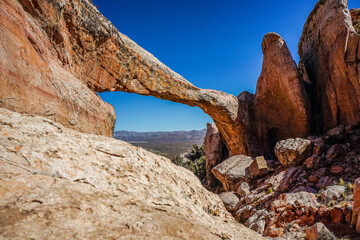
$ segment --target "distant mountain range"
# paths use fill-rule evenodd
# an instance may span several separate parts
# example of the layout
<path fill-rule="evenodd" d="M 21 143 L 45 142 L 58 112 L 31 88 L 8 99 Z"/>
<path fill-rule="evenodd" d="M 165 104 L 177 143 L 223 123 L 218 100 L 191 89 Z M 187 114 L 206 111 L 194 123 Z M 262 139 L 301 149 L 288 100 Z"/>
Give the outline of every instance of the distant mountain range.
<path fill-rule="evenodd" d="M 165 156 L 171 159 L 180 154 L 185 152 L 191 148 L 194 144 L 201 145 L 203 144 L 206 132 L 206 128 L 202 130 L 182 131 L 164 132 L 166 131 L 152 132 L 147 132 L 123 131 L 116 131 L 114 134 L 114 138 L 125 141 L 132 144 L 146 149 L 159 155 Z"/>
<path fill-rule="evenodd" d="M 146 132 L 124 131 L 116 131 L 114 134 L 114 138 L 129 142 L 137 141 L 154 142 L 188 142 L 190 141 L 198 144 L 202 144 L 206 133 L 206 129 L 201 130 L 183 131 L 164 132 L 166 131 L 150 132 Z"/>

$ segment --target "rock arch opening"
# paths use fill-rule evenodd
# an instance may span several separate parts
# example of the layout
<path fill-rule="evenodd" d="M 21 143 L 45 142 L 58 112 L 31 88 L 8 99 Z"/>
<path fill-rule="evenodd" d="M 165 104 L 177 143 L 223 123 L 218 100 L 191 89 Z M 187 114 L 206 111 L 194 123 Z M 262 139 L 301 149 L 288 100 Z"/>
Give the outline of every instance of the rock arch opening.
<path fill-rule="evenodd" d="M 123 92 L 105 92 L 97 94 L 102 98 L 102 100 L 114 106 L 115 111 L 117 118 L 115 126 L 115 131 L 119 130 L 123 130 L 141 132 L 170 131 L 182 131 L 201 130 L 206 128 L 206 122 L 212 122 L 212 119 L 200 109 L 196 107 L 191 107 L 186 105 L 160 99 L 150 96 L 144 96 L 136 94 L 132 94 Z"/>

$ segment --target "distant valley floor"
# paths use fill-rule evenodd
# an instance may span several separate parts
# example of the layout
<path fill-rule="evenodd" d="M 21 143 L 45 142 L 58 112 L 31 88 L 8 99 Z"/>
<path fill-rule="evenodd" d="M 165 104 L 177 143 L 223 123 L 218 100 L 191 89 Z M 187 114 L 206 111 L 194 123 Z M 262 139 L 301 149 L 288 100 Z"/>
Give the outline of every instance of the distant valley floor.
<path fill-rule="evenodd" d="M 122 140 L 130 143 L 135 146 L 141 147 L 154 153 L 172 159 L 180 154 L 188 151 L 195 144 L 202 146 L 206 132 L 206 128 L 202 130 L 185 131 L 163 132 L 144 132 L 122 131 L 118 131 L 114 133 L 114 138 Z"/>

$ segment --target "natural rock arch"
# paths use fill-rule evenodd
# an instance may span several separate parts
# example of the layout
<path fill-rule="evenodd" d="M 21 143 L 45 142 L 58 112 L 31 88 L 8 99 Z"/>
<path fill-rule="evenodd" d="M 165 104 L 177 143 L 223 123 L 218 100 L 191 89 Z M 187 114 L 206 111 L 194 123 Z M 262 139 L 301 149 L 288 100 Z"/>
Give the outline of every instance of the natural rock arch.
<path fill-rule="evenodd" d="M 140 47 L 126 36 L 122 34 L 87 0 L 59 1 L 54 2 L 42 0 L 19 0 L 20 4 L 14 7 L 18 12 L 13 14 L 19 19 L 15 22 L 2 13 L 2 18 L 13 24 L 12 29 L 18 29 L 15 34 L 4 21 L 1 28 L 8 32 L 6 36 L 12 36 L 27 47 L 25 57 L 31 65 L 31 71 L 38 71 L 40 76 L 33 76 L 30 81 L 33 93 L 37 95 L 52 95 L 54 105 L 58 98 L 69 99 L 72 91 L 77 88 L 80 81 L 94 92 L 119 91 L 141 94 L 199 107 L 206 113 L 211 116 L 225 139 L 231 154 L 250 153 L 249 149 L 244 146 L 246 131 L 237 120 L 239 103 L 235 96 L 218 91 L 198 88 L 164 65 L 152 55 Z M 70 112 L 74 104 L 76 109 L 88 109 L 93 106 L 86 105 L 80 107 L 70 99 L 68 105 L 63 111 L 53 113 L 53 118 L 68 126 L 82 131 L 99 134 L 109 135 L 115 121 L 114 111 L 106 104 L 94 96 L 86 102 L 96 102 L 97 108 L 80 114 L 74 109 L 75 119 L 87 119 L 90 114 L 99 117 L 101 123 L 107 130 L 99 129 L 99 123 L 68 120 L 73 116 L 66 113 L 67 108 Z M 13 110 L 19 109 L 23 112 L 36 112 L 40 115 L 46 115 L 43 105 L 48 104 L 49 99 L 37 97 L 38 104 L 31 107 L 29 102 L 13 103 L 4 100 L 1 105 Z M 20 87 L 16 81 L 6 81 L 12 77 L 5 69 L 10 69 L 21 79 L 27 78 L 26 72 L 18 71 L 22 66 L 12 68 L 4 64 L 2 77 L 7 85 L 1 93 L 4 99 L 9 98 L 9 92 L 15 86 Z M 48 86 L 53 84 L 58 76 L 62 74 L 71 80 L 65 89 L 53 88 L 48 90 Z M 11 59 L 18 59 L 10 49 L 18 49 L 10 39 L 6 39 L 2 44 L 10 46 L 5 50 L 5 55 Z M 41 90 L 35 87 L 45 78 L 47 82 L 46 86 L 41 86 Z M 84 96 L 95 94 L 82 88 Z M 5 0 L 1 4 L 12 5 L 12 1 Z M 35 21 L 26 21 L 27 15 L 33 17 Z M 56 85 L 65 85 L 62 81 Z M 61 91 L 60 95 L 52 93 Z M 76 126 L 81 122 L 82 126 Z"/>
<path fill-rule="evenodd" d="M 279 35 L 271 33 L 264 37 L 263 46 L 264 59 L 262 70 L 255 95 L 243 91 L 238 97 L 219 91 L 198 88 L 170 69 L 126 36 L 122 34 L 87 0 L 56 1 L 38 0 L 2 0 L 0 4 L 0 9 L 9 9 L 8 12 L 0 11 L 0 79 L 2 83 L 0 90 L 0 106 L 19 112 L 45 116 L 79 131 L 103 135 L 111 136 L 115 122 L 115 113 L 113 107 L 100 99 L 95 92 L 120 91 L 152 96 L 200 108 L 213 119 L 225 142 L 231 156 L 236 154 L 257 155 L 271 153 L 272 144 L 279 140 L 290 137 L 306 137 L 311 129 L 315 129 L 315 121 L 320 115 L 320 122 L 324 127 L 322 131 L 341 123 L 353 123 L 360 120 L 358 75 L 358 11 L 353 11 L 353 19 L 357 28 L 353 26 L 346 2 L 342 0 L 319 1 L 306 23 L 299 45 L 300 64 L 298 68 L 292 58 L 283 39 Z M 328 49 L 318 49 L 319 45 L 330 46 L 335 57 L 330 59 Z M 336 30 L 336 40 L 332 31 L 319 31 L 323 25 Z M 331 9 L 328 22 L 322 15 L 326 9 Z M 307 88 L 307 96 L 304 89 L 304 80 L 311 84 Z M 328 80 L 329 75 L 337 76 L 335 81 Z M 324 86 L 328 87 L 325 91 L 320 91 Z"/>

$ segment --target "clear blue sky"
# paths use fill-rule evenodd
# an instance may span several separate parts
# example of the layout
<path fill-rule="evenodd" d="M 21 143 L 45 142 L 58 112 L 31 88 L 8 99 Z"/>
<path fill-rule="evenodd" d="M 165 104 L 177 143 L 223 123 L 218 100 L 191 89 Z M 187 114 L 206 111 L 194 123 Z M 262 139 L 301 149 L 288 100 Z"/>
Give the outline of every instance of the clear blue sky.
<path fill-rule="evenodd" d="M 236 95 L 245 90 L 254 93 L 257 80 L 261 72 L 262 58 L 261 44 L 263 36 L 269 32 L 277 32 L 285 39 L 294 59 L 298 62 L 297 46 L 303 26 L 307 17 L 317 2 L 316 0 L 306 0 L 298 1 L 280 0 L 276 1 L 262 0 L 245 1 L 237 0 L 132 0 L 93 0 L 95 4 L 103 15 L 109 19 L 118 29 L 156 57 L 162 62 L 198 87 L 219 90 Z M 213 122 L 201 109 L 154 98 L 119 92 L 112 92 L 99 94 L 103 99 L 114 106 L 117 116 L 116 130 L 149 131 L 184 130 L 202 129 L 206 127 L 206 122 Z M 355 7 L 355 0 L 349 0 L 349 7 Z"/>

